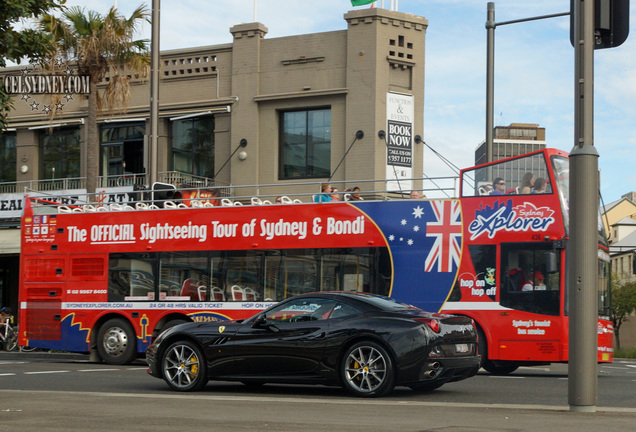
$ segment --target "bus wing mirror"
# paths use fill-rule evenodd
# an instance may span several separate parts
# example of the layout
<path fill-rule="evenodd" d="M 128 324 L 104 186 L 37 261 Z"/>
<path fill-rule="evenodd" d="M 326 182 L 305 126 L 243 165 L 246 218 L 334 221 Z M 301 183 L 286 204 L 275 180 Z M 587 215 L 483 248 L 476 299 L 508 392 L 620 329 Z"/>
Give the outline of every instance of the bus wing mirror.
<path fill-rule="evenodd" d="M 549 251 L 545 253 L 545 258 L 546 272 L 549 274 L 553 274 L 558 272 L 559 270 L 557 264 L 557 255 L 554 251 Z"/>

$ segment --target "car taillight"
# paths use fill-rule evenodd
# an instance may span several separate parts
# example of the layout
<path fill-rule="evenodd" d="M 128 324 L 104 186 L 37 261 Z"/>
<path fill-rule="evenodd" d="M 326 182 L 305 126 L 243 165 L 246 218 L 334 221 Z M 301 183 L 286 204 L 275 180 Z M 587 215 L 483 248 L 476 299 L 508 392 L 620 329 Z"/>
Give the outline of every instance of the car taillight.
<path fill-rule="evenodd" d="M 439 321 L 433 318 L 415 318 L 415 321 L 421 322 L 426 324 L 436 333 L 440 332 L 440 328 Z"/>

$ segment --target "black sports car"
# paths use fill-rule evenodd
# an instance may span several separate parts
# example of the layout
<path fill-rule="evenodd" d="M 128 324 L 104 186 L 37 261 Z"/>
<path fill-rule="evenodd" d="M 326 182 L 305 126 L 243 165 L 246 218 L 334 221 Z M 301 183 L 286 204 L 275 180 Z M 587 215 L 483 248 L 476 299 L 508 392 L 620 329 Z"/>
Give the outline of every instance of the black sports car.
<path fill-rule="evenodd" d="M 238 381 L 248 384 L 289 383 L 339 385 L 355 395 L 369 397 L 386 395 L 397 385 L 408 386 L 417 390 L 433 390 L 448 382 L 461 380 L 476 375 L 481 360 L 477 353 L 477 334 L 471 320 L 466 317 L 429 313 L 386 297 L 359 293 L 319 292 L 292 297 L 244 321 L 181 324 L 164 331 L 147 350 L 148 374 L 164 379 L 173 390 L 188 391 L 202 389 L 210 379 Z"/>

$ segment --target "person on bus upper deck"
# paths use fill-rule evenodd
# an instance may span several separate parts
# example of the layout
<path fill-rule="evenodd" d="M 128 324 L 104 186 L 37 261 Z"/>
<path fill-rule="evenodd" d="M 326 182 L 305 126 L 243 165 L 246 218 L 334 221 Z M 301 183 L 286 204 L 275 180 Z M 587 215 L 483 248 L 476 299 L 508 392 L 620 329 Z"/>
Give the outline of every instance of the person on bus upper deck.
<path fill-rule="evenodd" d="M 331 191 L 332 193 L 332 188 L 330 183 L 322 183 L 321 188 L 321 194 L 316 195 L 314 198 L 314 202 L 332 202 L 333 200 L 330 195 Z"/>
<path fill-rule="evenodd" d="M 530 276 L 530 280 L 526 281 L 522 287 L 522 291 L 545 290 L 546 288 L 545 283 L 544 285 L 545 278 L 540 271 L 536 270 L 531 272 Z"/>
<path fill-rule="evenodd" d="M 493 181 L 493 185 L 494 189 L 490 192 L 490 195 L 504 195 L 505 193 L 505 182 L 502 178 L 498 177 Z"/>
<path fill-rule="evenodd" d="M 519 192 L 519 194 L 530 194 L 531 192 L 535 182 L 535 178 L 533 173 L 531 172 L 526 172 L 523 177 L 521 181 Z"/>
<path fill-rule="evenodd" d="M 545 193 L 547 188 L 547 182 L 545 178 L 536 178 L 531 194 L 536 194 Z"/>
<path fill-rule="evenodd" d="M 331 191 L 330 197 L 331 197 L 333 201 L 340 201 L 340 197 L 339 190 L 336 188 L 332 188 L 332 193 Z"/>
<path fill-rule="evenodd" d="M 420 196 L 419 191 L 415 190 L 412 190 L 410 194 L 410 199 L 420 199 Z"/>
<path fill-rule="evenodd" d="M 351 189 L 351 195 L 350 200 L 354 201 L 363 200 L 360 195 L 360 188 L 357 186 L 356 186 Z"/>

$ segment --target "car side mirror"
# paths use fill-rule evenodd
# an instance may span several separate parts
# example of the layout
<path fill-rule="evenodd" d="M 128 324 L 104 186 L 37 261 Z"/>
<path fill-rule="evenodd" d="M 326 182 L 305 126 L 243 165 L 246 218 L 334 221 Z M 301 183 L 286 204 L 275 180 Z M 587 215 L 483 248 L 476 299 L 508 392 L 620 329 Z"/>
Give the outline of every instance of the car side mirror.
<path fill-rule="evenodd" d="M 252 328 L 264 328 L 271 331 L 275 333 L 279 331 L 279 329 L 274 325 L 268 322 L 267 318 L 266 318 L 265 314 L 259 314 L 255 319 L 252 325 Z"/>
<path fill-rule="evenodd" d="M 267 326 L 267 320 L 265 314 L 261 314 L 257 316 L 252 324 L 253 329 L 254 328 L 265 327 Z"/>

